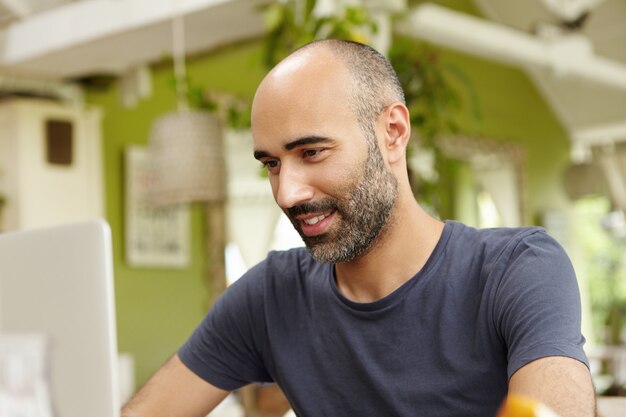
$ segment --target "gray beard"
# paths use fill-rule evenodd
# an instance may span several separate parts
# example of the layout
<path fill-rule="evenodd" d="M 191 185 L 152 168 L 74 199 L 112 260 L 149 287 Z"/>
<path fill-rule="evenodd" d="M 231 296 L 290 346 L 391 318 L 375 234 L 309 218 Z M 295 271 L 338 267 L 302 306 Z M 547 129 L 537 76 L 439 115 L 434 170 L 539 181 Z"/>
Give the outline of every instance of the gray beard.
<path fill-rule="evenodd" d="M 363 255 L 371 249 L 381 238 L 391 222 L 390 218 L 397 199 L 398 192 L 397 180 L 385 165 L 379 148 L 375 146 L 369 148 L 368 155 L 360 181 L 344 189 L 340 194 L 349 198 L 343 200 L 332 197 L 328 197 L 316 203 L 308 203 L 285 210 L 287 215 L 305 243 L 314 259 L 323 263 L 341 263 L 350 261 Z M 329 232 L 315 236 L 307 236 L 302 233 L 299 222 L 295 217 L 299 214 L 311 212 L 318 212 L 335 210 L 338 216 L 335 220 L 336 224 Z"/>

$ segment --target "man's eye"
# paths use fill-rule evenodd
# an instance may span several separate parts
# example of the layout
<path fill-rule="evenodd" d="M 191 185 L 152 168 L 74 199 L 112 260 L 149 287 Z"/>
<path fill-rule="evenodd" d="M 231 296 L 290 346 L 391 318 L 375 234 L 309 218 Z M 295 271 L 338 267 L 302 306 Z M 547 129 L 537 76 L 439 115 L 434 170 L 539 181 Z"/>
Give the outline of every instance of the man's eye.
<path fill-rule="evenodd" d="M 275 170 L 279 165 L 279 161 L 275 160 L 267 160 L 262 162 L 262 166 L 270 171 Z"/>
<path fill-rule="evenodd" d="M 322 150 L 316 149 L 308 149 L 303 151 L 302 156 L 308 158 L 317 156 L 321 151 Z"/>

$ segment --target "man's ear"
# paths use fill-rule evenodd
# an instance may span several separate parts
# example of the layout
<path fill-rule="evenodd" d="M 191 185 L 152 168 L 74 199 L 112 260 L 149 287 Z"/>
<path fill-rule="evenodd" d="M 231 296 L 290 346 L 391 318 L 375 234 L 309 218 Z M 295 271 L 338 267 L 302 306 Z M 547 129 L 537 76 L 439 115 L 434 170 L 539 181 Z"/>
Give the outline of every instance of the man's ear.
<path fill-rule="evenodd" d="M 389 163 L 392 164 L 404 159 L 406 150 L 411 134 L 411 129 L 409 112 L 406 106 L 399 102 L 389 105 L 385 112 L 384 117 L 386 133 L 384 137 Z"/>

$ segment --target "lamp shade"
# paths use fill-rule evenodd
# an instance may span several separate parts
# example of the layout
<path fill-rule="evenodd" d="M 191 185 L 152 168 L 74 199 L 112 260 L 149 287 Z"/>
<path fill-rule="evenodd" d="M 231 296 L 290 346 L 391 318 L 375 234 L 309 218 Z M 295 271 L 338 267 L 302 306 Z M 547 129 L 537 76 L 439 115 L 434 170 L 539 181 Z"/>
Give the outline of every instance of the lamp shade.
<path fill-rule="evenodd" d="M 607 185 L 603 174 L 597 163 L 591 162 L 582 162 L 584 163 L 573 164 L 568 167 L 564 174 L 564 187 L 567 194 L 570 198 L 574 200 L 589 196 L 598 195 L 608 195 Z"/>
<path fill-rule="evenodd" d="M 150 135 L 150 153 L 152 174 L 151 189 L 151 199 L 155 205 L 167 205 L 196 202 L 220 202 L 225 200 L 226 192 L 225 165 L 221 124 L 215 115 L 200 111 L 182 111 L 164 115 L 154 122 Z"/>

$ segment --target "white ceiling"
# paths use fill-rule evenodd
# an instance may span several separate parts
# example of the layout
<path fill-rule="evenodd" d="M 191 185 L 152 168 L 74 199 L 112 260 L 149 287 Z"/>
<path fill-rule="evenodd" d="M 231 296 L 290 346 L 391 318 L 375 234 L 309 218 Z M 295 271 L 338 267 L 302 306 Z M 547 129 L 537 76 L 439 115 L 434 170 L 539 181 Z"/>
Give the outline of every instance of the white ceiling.
<path fill-rule="evenodd" d="M 11 23 L 26 17 L 70 3 L 78 0 L 0 0 L 0 26 L 5 26 Z"/>
<path fill-rule="evenodd" d="M 626 90 L 614 88 L 601 84 L 563 77 L 559 78 L 552 73 L 534 68 L 525 68 L 528 73 L 542 92 L 569 133 L 572 140 L 587 143 L 600 143 L 626 140 Z M 586 36 L 591 42 L 595 54 L 621 64 L 626 64 L 626 0 L 603 0 L 593 8 L 583 26 L 578 32 Z M 541 0 L 474 0 L 487 18 L 510 27 L 531 33 L 542 23 L 558 23 L 559 19 L 551 13 Z M 561 0 L 561 4 L 569 2 Z M 571 4 L 577 0 L 570 0 Z"/>
<path fill-rule="evenodd" d="M 104 73 L 120 74 L 138 65 L 158 61 L 172 52 L 171 18 L 177 11 L 185 16 L 187 53 L 206 51 L 217 46 L 263 34 L 263 20 L 257 8 L 268 0 L 0 0 L 0 75 L 15 74 L 46 79 L 69 79 Z M 530 66 L 520 65 L 536 83 L 574 140 L 582 139 L 594 141 L 626 139 L 626 91 L 583 80 L 557 76 L 552 72 Z M 575 5 L 587 2 L 597 3 L 579 33 L 588 37 L 597 55 L 626 65 L 626 0 L 549 0 L 555 3 Z M 547 0 L 473 0 L 486 18 L 501 25 L 531 34 L 543 23 L 556 23 L 560 20 L 544 6 Z M 383 4 L 384 0 L 366 0 Z"/>
<path fill-rule="evenodd" d="M 191 53 L 209 50 L 216 46 L 262 34 L 263 22 L 257 7 L 267 1 L 259 0 L 82 0 L 78 1 L 48 0 L 57 2 L 58 6 L 20 18 L 0 31 L 0 71 L 18 73 L 24 75 L 57 79 L 75 78 L 89 75 L 107 73 L 121 73 L 137 65 L 158 61 L 165 56 L 172 55 L 172 16 L 177 12 L 184 16 L 186 39 L 186 52 Z M 26 1 L 35 5 L 45 0 L 0 0 L 0 4 L 16 1 Z"/>

